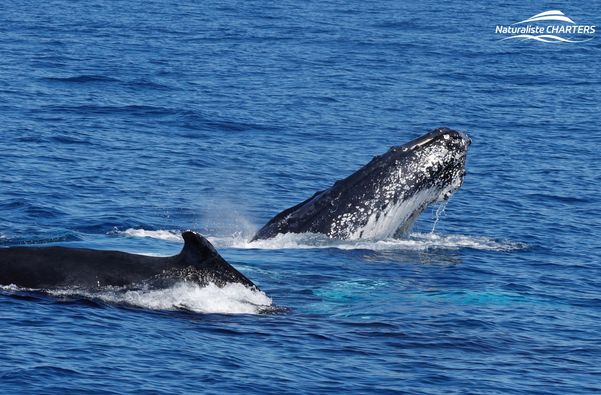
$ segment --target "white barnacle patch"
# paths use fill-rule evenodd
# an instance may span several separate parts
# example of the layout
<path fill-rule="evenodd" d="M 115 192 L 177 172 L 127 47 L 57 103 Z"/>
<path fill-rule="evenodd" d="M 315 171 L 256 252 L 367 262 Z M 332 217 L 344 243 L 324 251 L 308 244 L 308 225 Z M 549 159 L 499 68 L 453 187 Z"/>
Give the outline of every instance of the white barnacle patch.
<path fill-rule="evenodd" d="M 344 213 L 339 211 L 330 223 L 328 236 L 332 238 L 354 239 L 363 238 L 380 239 L 394 236 L 400 230 L 404 231 L 409 229 L 424 209 L 433 202 L 446 200 L 463 184 L 463 168 L 466 151 L 450 145 L 450 135 L 444 135 L 444 144 L 442 139 L 434 144 L 421 143 L 417 146 L 411 147 L 412 152 L 403 158 L 390 163 L 386 173 L 369 181 L 373 184 L 365 186 L 359 198 L 344 204 Z"/>

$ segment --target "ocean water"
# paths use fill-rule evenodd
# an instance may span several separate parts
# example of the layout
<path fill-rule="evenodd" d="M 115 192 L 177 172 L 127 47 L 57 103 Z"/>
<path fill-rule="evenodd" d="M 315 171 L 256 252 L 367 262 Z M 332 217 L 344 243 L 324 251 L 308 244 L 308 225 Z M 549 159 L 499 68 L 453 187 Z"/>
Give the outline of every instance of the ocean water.
<path fill-rule="evenodd" d="M 156 255 L 172 255 L 181 249 L 180 231 L 190 229 L 206 234 L 229 262 L 260 286 L 263 292 L 252 292 L 238 285 L 202 288 L 182 285 L 165 290 L 124 292 L 56 290 L 46 294 L 7 286 L 0 290 L 0 392 L 60 394 L 287 393 L 584 394 L 601 392 L 601 162 L 598 155 L 601 138 L 601 36 L 580 44 L 552 44 L 533 41 L 499 41 L 494 25 L 510 24 L 546 10 L 559 9 L 579 23 L 599 24 L 600 2 L 541 3 L 512 1 L 496 4 L 467 2 L 268 2 L 46 1 L 4 1 L 0 21 L 0 245 L 60 245 L 113 249 Z M 409 238 L 403 240 L 331 241 L 313 236 L 283 236 L 253 244 L 247 240 L 270 217 L 351 173 L 376 155 L 441 125 L 468 132 L 472 140 L 464 185 L 445 206 L 425 211 Z"/>

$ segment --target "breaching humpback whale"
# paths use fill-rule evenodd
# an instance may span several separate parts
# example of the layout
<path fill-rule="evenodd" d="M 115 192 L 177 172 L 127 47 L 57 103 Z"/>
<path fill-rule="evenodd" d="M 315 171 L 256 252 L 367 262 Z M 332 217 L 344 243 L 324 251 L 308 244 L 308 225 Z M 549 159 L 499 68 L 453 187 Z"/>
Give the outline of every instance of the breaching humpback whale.
<path fill-rule="evenodd" d="M 334 183 L 330 188 L 316 193 L 308 199 L 276 215 L 254 235 L 251 241 L 271 238 L 280 233 L 320 233 L 336 239 L 380 239 L 399 236 L 408 232 L 420 213 L 431 203 L 445 201 L 462 186 L 467 149 L 471 142 L 467 134 L 446 128 L 439 128 L 403 145 L 391 147 L 385 154 L 373 158 L 370 162 L 348 177 Z"/>
<path fill-rule="evenodd" d="M 252 282 L 223 259 L 207 239 L 201 235 L 190 231 L 182 232 L 185 245 L 178 255 L 167 257 L 157 257 L 133 254 L 126 252 L 52 246 L 53 247 L 16 247 L 0 248 L 0 285 L 15 285 L 21 287 L 37 289 L 50 289 L 71 287 L 80 288 L 96 288 L 108 286 L 123 287 L 133 285 L 169 286 L 180 281 L 190 281 L 204 286 L 210 282 L 222 287 L 228 283 L 239 283 L 254 289 L 258 289 Z"/>

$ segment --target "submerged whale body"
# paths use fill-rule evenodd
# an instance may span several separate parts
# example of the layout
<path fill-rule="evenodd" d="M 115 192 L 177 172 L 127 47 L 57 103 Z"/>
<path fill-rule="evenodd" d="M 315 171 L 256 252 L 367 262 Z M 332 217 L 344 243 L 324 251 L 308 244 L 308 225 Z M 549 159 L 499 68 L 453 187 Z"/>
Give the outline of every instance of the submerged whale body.
<path fill-rule="evenodd" d="M 445 201 L 462 186 L 467 149 L 471 141 L 466 134 L 446 128 L 439 128 L 403 145 L 393 147 L 384 154 L 373 158 L 370 162 L 348 177 L 334 183 L 330 188 L 316 193 L 308 199 L 279 213 L 257 232 L 251 241 L 272 238 L 278 234 L 291 233 L 319 233 L 335 239 L 380 239 L 399 236 L 408 232 L 420 213 L 431 203 Z"/>
<path fill-rule="evenodd" d="M 248 287 L 258 289 L 252 282 L 223 259 L 207 239 L 201 235 L 187 230 L 182 235 L 185 243 L 183 249 L 178 255 L 167 257 L 155 257 L 114 251 L 61 247 L 16 247 L 0 248 L 0 285 L 15 285 L 21 287 L 39 289 L 48 289 L 68 287 L 91 288 L 110 286 L 122 287 L 133 285 L 142 285 L 166 287 L 181 281 L 189 281 L 204 286 L 210 283 L 221 286 L 231 283 L 240 283 Z"/>

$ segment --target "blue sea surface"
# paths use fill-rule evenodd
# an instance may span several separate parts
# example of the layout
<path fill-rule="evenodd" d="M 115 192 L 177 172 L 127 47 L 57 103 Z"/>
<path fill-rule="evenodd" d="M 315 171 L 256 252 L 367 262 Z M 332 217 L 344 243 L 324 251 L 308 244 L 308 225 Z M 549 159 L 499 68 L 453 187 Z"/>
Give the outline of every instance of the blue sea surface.
<path fill-rule="evenodd" d="M 600 2 L 491 2 L 257 1 L 15 1 L 3 2 L 0 21 L 0 246 L 31 244 L 116 249 L 145 254 L 172 255 L 181 249 L 180 231 L 190 229 L 206 234 L 228 261 L 260 286 L 264 293 L 252 293 L 236 288 L 179 288 L 137 293 L 33 292 L 12 287 L 0 289 L 0 392 L 9 394 L 246 393 L 592 394 L 601 392 L 601 104 L 601 32 L 585 43 L 549 43 L 501 39 L 493 30 L 550 9 L 560 9 L 580 24 L 600 24 Z M 352 173 L 373 157 L 441 125 L 467 132 L 472 139 L 464 184 L 443 210 L 424 212 L 409 239 L 341 242 L 289 236 L 257 244 L 247 243 L 253 232 L 275 214 Z"/>

